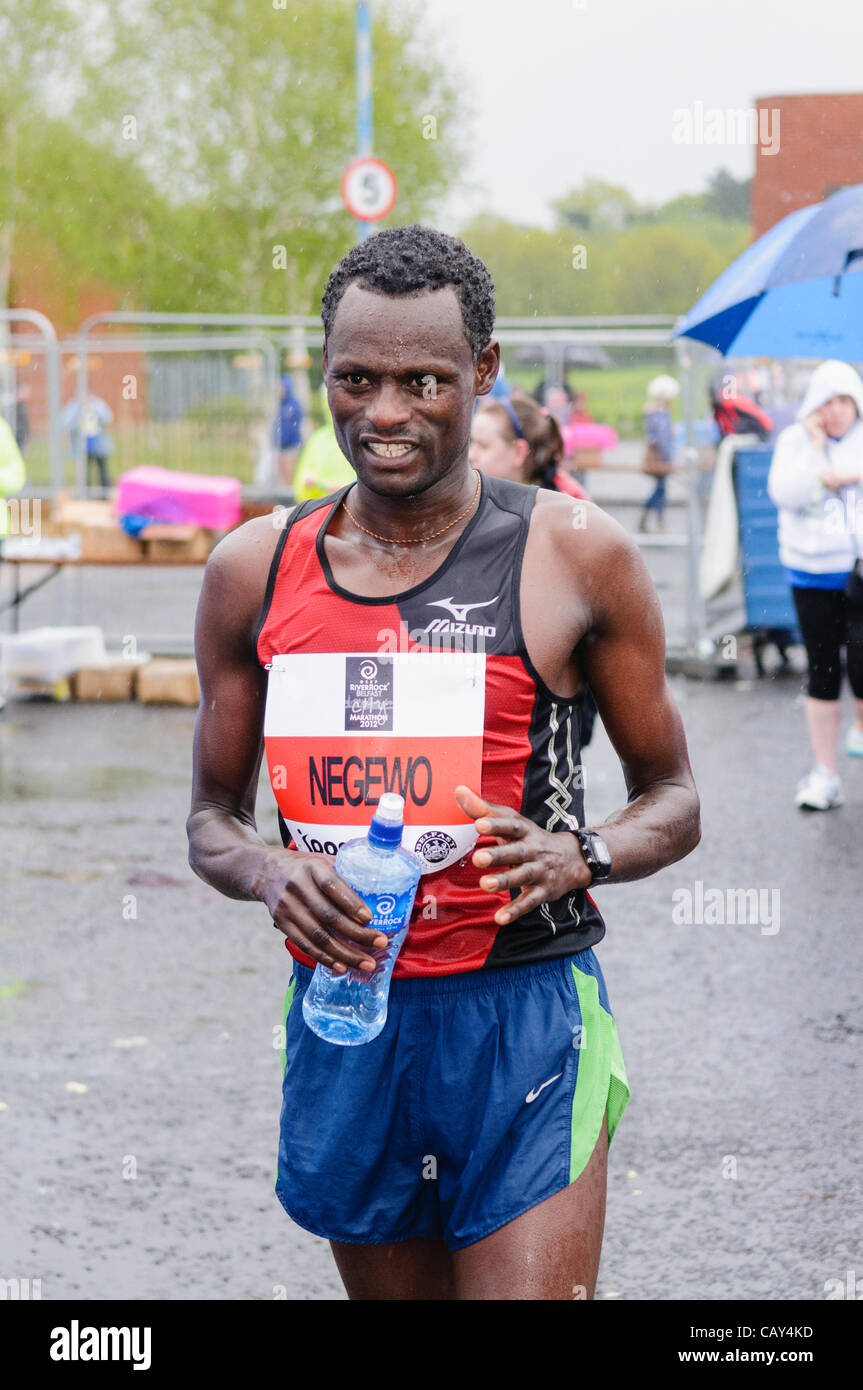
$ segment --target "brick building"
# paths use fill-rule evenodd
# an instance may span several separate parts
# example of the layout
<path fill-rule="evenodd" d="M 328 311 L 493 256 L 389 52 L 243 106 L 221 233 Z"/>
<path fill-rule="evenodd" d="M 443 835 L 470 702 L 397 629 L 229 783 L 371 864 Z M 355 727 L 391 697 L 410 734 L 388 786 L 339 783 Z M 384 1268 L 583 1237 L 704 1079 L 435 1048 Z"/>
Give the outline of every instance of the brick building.
<path fill-rule="evenodd" d="M 54 248 L 29 231 L 26 237 L 19 237 L 13 257 L 10 290 L 10 306 L 39 310 L 51 321 L 61 341 L 72 336 L 85 318 L 92 314 L 124 307 L 115 291 L 95 282 L 70 292 L 64 265 Z M 140 353 L 99 352 L 96 334 L 94 350 L 89 360 L 89 388 L 108 403 L 115 417 L 111 430 L 141 424 L 146 418 L 146 392 L 147 382 L 145 358 Z M 29 387 L 28 408 L 33 432 L 43 435 L 47 430 L 47 400 L 44 359 L 40 353 L 23 353 L 15 348 L 16 336 L 35 334 L 35 329 L 19 320 L 13 326 L 10 346 L 16 366 L 16 385 Z M 77 362 L 73 351 L 64 351 L 61 360 L 61 402 L 71 399 L 77 391 Z M 124 383 L 132 374 L 135 379 L 135 397 L 130 399 L 123 389 Z"/>
<path fill-rule="evenodd" d="M 761 110 L 779 112 L 779 151 L 774 154 L 765 154 L 756 146 L 751 199 L 751 217 L 755 239 L 792 211 L 821 201 L 839 188 L 863 182 L 863 92 L 846 94 L 774 96 L 760 98 L 755 102 L 761 123 Z"/>

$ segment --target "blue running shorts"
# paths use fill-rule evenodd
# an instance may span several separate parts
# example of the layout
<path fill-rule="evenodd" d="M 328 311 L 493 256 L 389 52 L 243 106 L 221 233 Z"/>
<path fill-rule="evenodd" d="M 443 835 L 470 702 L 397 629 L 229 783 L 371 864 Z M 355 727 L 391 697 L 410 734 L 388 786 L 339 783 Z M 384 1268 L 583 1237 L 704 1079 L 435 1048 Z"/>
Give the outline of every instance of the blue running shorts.
<path fill-rule="evenodd" d="M 388 1243 L 419 1237 L 440 1238 L 454 1251 L 476 1242 L 578 1179 L 593 1151 L 607 1110 L 609 1141 L 630 1097 L 624 1062 L 601 971 L 591 948 L 571 957 L 536 964 L 391 983 L 388 1021 L 378 1037 L 363 1045 L 339 1046 L 320 1039 L 303 1022 L 301 1000 L 313 972 L 296 962 L 286 997 L 284 1072 L 276 1194 L 294 1222 L 333 1242 Z"/>

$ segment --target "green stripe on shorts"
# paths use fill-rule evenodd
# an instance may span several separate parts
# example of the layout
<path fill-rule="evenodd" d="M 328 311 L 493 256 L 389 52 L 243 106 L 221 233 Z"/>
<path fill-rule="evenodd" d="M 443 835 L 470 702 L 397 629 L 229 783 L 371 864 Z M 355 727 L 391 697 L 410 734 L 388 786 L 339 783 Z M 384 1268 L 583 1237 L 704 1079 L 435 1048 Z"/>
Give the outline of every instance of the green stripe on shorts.
<path fill-rule="evenodd" d="M 630 1091 L 616 1024 L 612 1016 L 600 1003 L 597 978 L 571 964 L 582 1018 L 577 1077 L 572 1107 L 570 1165 L 569 1182 L 574 1182 L 584 1170 L 597 1142 L 606 1110 L 608 1115 L 608 1138 L 610 1142 L 630 1098 Z"/>
<path fill-rule="evenodd" d="M 283 1008 L 282 1043 L 280 1052 L 282 1076 L 284 1076 L 286 1065 L 286 1040 L 285 1036 L 288 1016 L 291 1008 L 296 984 L 296 976 L 293 975 L 285 994 Z M 274 1185 L 278 1185 L 278 1161 Z"/>
<path fill-rule="evenodd" d="M 286 1067 L 286 1042 L 285 1035 L 288 1016 L 291 1008 L 296 982 L 296 975 L 292 976 L 284 997 L 282 1039 L 282 1046 L 280 1051 L 281 1063 L 281 1067 L 283 1075 Z"/>

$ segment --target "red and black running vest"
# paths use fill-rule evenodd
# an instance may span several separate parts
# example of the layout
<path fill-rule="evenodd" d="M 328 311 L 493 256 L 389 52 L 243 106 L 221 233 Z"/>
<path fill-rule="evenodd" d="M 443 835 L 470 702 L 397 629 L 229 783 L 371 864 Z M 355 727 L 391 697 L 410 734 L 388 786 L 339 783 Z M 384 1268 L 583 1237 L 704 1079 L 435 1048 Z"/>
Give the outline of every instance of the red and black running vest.
<path fill-rule="evenodd" d="M 580 889 L 500 927 L 492 917 L 516 892 L 489 893 L 477 886 L 481 873 L 470 861 L 477 835 L 454 800 L 454 787 L 464 782 L 489 802 L 510 806 L 550 832 L 570 831 L 584 823 L 580 745 L 583 693 L 571 701 L 549 692 L 527 654 L 520 618 L 520 575 L 536 489 L 483 475 L 479 508 L 443 563 L 428 579 L 399 595 L 372 598 L 351 594 L 335 581 L 323 545 L 328 522 L 348 490 L 303 504 L 289 517 L 272 560 L 262 612 L 257 625 L 257 655 L 269 675 L 264 743 L 284 844 L 334 855 L 342 841 L 364 834 L 381 793 L 394 790 L 405 796 L 405 843 L 425 865 L 408 934 L 395 968 L 395 977 L 437 976 L 523 964 L 574 954 L 600 942 L 606 927 L 590 895 Z M 312 967 L 315 963 L 288 943 L 295 958 Z"/>

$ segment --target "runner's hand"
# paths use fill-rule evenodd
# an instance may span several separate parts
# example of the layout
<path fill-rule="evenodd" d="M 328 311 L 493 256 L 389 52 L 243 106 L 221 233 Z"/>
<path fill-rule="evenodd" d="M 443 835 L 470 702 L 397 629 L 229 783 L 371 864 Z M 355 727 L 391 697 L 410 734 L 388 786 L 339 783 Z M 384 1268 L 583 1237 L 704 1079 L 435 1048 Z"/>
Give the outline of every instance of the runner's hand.
<path fill-rule="evenodd" d="M 388 945 L 386 935 L 367 926 L 372 916 L 369 906 L 336 874 L 328 855 L 281 849 L 277 852 L 268 876 L 265 900 L 274 925 L 292 943 L 314 960 L 342 975 L 349 968 L 360 968 L 370 974 L 378 967 L 372 952 Z"/>
<path fill-rule="evenodd" d="M 574 890 L 590 885 L 592 876 L 584 861 L 577 839 L 569 832 L 547 832 L 511 808 L 490 804 L 464 785 L 455 789 L 456 799 L 462 810 L 475 821 L 475 828 L 480 835 L 496 837 L 498 846 L 483 847 L 474 852 L 472 861 L 477 868 L 493 870 L 479 879 L 480 887 L 490 892 L 520 889 L 519 896 L 495 913 L 494 921 L 501 925 L 512 921 L 548 901 L 553 901 Z"/>

